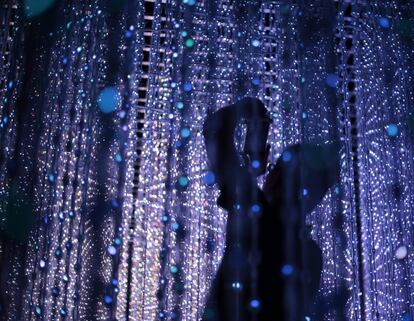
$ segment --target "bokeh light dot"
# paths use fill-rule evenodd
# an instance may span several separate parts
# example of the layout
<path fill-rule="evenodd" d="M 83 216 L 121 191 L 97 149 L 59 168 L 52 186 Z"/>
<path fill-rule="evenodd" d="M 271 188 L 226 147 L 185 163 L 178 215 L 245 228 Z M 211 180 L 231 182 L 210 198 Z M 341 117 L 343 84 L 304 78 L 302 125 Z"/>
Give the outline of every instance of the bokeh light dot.
<path fill-rule="evenodd" d="M 107 87 L 102 90 L 99 95 L 98 102 L 99 109 L 104 113 L 110 113 L 116 110 L 120 102 L 120 98 L 119 93 L 116 87 L 110 86 L 112 87 Z"/>
<path fill-rule="evenodd" d="M 387 128 L 387 132 L 390 137 L 394 137 L 397 136 L 398 132 L 398 126 L 394 124 L 389 124 Z"/>

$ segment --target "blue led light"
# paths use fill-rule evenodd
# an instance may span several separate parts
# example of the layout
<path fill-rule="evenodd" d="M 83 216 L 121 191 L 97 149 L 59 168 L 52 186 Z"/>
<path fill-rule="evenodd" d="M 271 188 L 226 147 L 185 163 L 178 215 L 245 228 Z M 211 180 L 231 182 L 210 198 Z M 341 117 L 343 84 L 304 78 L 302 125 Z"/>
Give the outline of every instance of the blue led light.
<path fill-rule="evenodd" d="M 253 204 L 251 208 L 251 211 L 255 214 L 259 213 L 261 210 L 261 209 L 260 205 L 257 204 Z"/>
<path fill-rule="evenodd" d="M 293 273 L 294 269 L 292 265 L 288 264 L 286 264 L 282 267 L 281 271 L 284 276 L 289 276 Z"/>
<path fill-rule="evenodd" d="M 388 18 L 384 17 L 382 17 L 378 19 L 378 22 L 380 26 L 384 28 L 388 28 L 390 27 L 390 23 Z"/>
<path fill-rule="evenodd" d="M 100 110 L 104 113 L 110 113 L 115 111 L 118 106 L 120 102 L 120 98 L 119 93 L 116 87 L 105 87 L 100 93 L 98 99 L 98 105 Z"/>
<path fill-rule="evenodd" d="M 251 41 L 251 43 L 253 47 L 259 47 L 261 43 L 260 42 L 259 40 L 255 39 Z"/>
<path fill-rule="evenodd" d="M 328 74 L 326 78 L 326 83 L 328 86 L 333 88 L 337 88 L 339 80 L 338 76 L 334 74 Z"/>
<path fill-rule="evenodd" d="M 394 137 L 397 136 L 398 132 L 398 126 L 394 124 L 389 124 L 387 128 L 387 132 L 390 137 Z"/>
<path fill-rule="evenodd" d="M 189 128 L 185 127 L 181 129 L 181 137 L 186 138 L 188 138 L 190 136 L 190 132 Z"/>
<path fill-rule="evenodd" d="M 260 306 L 260 301 L 258 299 L 254 299 L 250 301 L 250 307 L 253 309 L 258 309 Z"/>
<path fill-rule="evenodd" d="M 252 80 L 252 84 L 256 86 L 260 84 L 260 79 L 256 78 L 255 78 L 253 79 Z"/>
<path fill-rule="evenodd" d="M 282 156 L 282 160 L 285 162 L 289 162 L 292 158 L 293 157 L 291 152 L 287 151 L 283 152 Z"/>
<path fill-rule="evenodd" d="M 115 157 L 115 161 L 119 163 L 120 162 L 122 161 L 122 157 L 118 152 Z"/>
<path fill-rule="evenodd" d="M 188 82 L 187 82 L 185 83 L 184 83 L 183 87 L 184 91 L 188 92 L 192 90 L 193 88 L 192 83 Z"/>
<path fill-rule="evenodd" d="M 204 177 L 204 182 L 208 185 L 213 185 L 215 182 L 215 174 L 213 172 L 209 171 L 207 171 Z"/>
<path fill-rule="evenodd" d="M 172 265 L 170 269 L 171 273 L 173 273 L 174 274 L 178 272 L 178 268 L 177 267 L 173 265 L 173 267 Z"/>
<path fill-rule="evenodd" d="M 104 303 L 108 305 L 112 304 L 113 303 L 113 299 L 112 296 L 108 295 L 105 295 L 104 298 Z"/>
<path fill-rule="evenodd" d="M 251 164 L 254 169 L 258 169 L 260 166 L 260 161 L 257 160 L 253 160 Z"/>

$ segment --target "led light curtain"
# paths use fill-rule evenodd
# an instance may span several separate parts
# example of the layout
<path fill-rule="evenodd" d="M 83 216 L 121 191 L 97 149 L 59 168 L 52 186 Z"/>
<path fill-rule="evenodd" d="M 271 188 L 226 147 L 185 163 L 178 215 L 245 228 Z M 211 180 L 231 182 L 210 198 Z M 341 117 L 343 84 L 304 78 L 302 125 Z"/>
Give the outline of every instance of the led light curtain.
<path fill-rule="evenodd" d="M 322 278 L 316 304 L 322 308 L 321 320 L 335 320 L 344 315 L 346 320 L 412 320 L 413 309 L 413 147 L 413 96 L 414 5 L 406 1 L 373 1 L 135 0 L 114 1 L 88 0 L 45 1 L 40 6 L 34 1 L 4 0 L 0 5 L 1 28 L 0 33 L 0 208 L 0 317 L 5 320 L 206 320 L 210 317 L 204 307 L 210 286 L 223 254 L 227 213 L 215 205 L 219 193 L 207 163 L 202 128 L 206 115 L 247 96 L 261 98 L 273 120 L 268 141 L 271 145 L 270 162 L 275 163 L 286 146 L 303 142 L 341 142 L 341 184 L 332 188 L 306 220 L 323 253 Z M 342 301 L 343 311 L 329 304 Z M 287 309 L 295 310 L 295 301 Z"/>

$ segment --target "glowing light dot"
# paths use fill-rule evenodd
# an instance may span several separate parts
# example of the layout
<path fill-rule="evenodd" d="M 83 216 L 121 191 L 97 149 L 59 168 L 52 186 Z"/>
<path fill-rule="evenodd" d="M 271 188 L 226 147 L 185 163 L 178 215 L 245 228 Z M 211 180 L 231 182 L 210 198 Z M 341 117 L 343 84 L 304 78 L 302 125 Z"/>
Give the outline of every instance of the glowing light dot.
<path fill-rule="evenodd" d="M 258 169 L 260 166 L 260 161 L 257 160 L 253 160 L 251 164 L 254 169 Z"/>
<path fill-rule="evenodd" d="M 282 156 L 282 160 L 285 162 L 289 162 L 292 158 L 293 157 L 291 152 L 287 151 L 283 152 Z"/>
<path fill-rule="evenodd" d="M 42 311 L 40 307 L 38 305 L 35 309 L 36 314 L 39 316 L 41 315 Z"/>
<path fill-rule="evenodd" d="M 188 138 L 190 135 L 190 131 L 189 129 L 185 127 L 186 128 L 182 128 L 181 131 L 181 137 L 186 138 Z"/>
<path fill-rule="evenodd" d="M 308 189 L 304 188 L 303 191 L 303 196 L 307 196 L 309 193 Z"/>
<path fill-rule="evenodd" d="M 116 248 L 115 247 L 111 245 L 110 247 L 109 245 L 107 250 L 108 252 L 111 256 L 115 256 L 117 252 Z"/>
<path fill-rule="evenodd" d="M 51 181 L 51 183 L 55 182 L 55 176 L 53 174 L 49 174 L 48 179 L 50 183 Z"/>
<path fill-rule="evenodd" d="M 239 282 L 233 282 L 232 284 L 232 288 L 236 290 L 241 290 L 242 288 L 242 284 Z"/>
<path fill-rule="evenodd" d="M 387 132 L 390 137 L 394 137 L 397 136 L 398 132 L 398 128 L 397 125 L 393 124 L 389 124 L 387 128 Z"/>
<path fill-rule="evenodd" d="M 99 95 L 98 100 L 98 105 L 100 109 L 103 113 L 110 113 L 116 110 L 120 102 L 120 96 L 118 91 L 116 87 L 107 87 L 103 89 Z"/>
<path fill-rule="evenodd" d="M 259 40 L 255 39 L 253 39 L 251 43 L 253 47 L 259 47 L 261 43 L 260 42 Z"/>
<path fill-rule="evenodd" d="M 115 157 L 115 161 L 119 163 L 120 162 L 122 161 L 122 157 L 118 152 Z"/>
<path fill-rule="evenodd" d="M 184 91 L 188 92 L 192 90 L 193 88 L 192 84 L 189 82 L 185 83 L 184 83 L 183 87 Z"/>
<path fill-rule="evenodd" d="M 251 207 L 251 211 L 256 214 L 260 212 L 261 208 L 260 205 L 256 204 L 253 204 Z"/>
<path fill-rule="evenodd" d="M 82 51 L 82 47 L 79 47 L 75 50 L 79 53 Z"/>
<path fill-rule="evenodd" d="M 62 59 L 62 63 L 65 65 L 68 63 L 68 59 L 66 57 Z"/>
<path fill-rule="evenodd" d="M 260 301 L 256 299 L 254 299 L 250 301 L 250 307 L 253 309 L 258 309 L 260 306 Z"/>
<path fill-rule="evenodd" d="M 119 246 L 120 245 L 122 244 L 122 240 L 119 238 L 115 238 L 114 243 Z"/>
<path fill-rule="evenodd" d="M 45 260 L 41 259 L 39 262 L 39 264 L 40 268 L 44 268 L 46 265 L 46 264 Z"/>
<path fill-rule="evenodd" d="M 60 248 L 57 248 L 54 253 L 55 257 L 60 258 L 62 256 L 62 252 Z"/>
<path fill-rule="evenodd" d="M 112 296 L 108 295 L 105 295 L 104 298 L 104 303 L 108 305 L 112 304 L 113 303 L 113 299 Z"/>
<path fill-rule="evenodd" d="M 403 245 L 403 246 L 398 247 L 395 253 L 395 257 L 400 260 L 404 259 L 404 257 L 405 259 L 408 253 L 408 250 L 406 246 Z"/>
<path fill-rule="evenodd" d="M 256 78 L 255 78 L 253 79 L 252 80 L 252 84 L 256 86 L 260 84 L 260 79 Z"/>
<path fill-rule="evenodd" d="M 382 17 L 378 19 L 378 22 L 380 26 L 384 28 L 388 28 L 390 27 L 390 23 L 388 18 L 384 17 Z"/>
<path fill-rule="evenodd" d="M 178 272 L 178 268 L 177 267 L 173 265 L 173 267 L 172 265 L 170 269 L 171 273 L 173 273 L 174 274 Z"/>
<path fill-rule="evenodd" d="M 183 176 L 182 175 L 179 179 L 179 185 L 183 187 L 187 186 L 189 182 L 189 179 L 187 177 Z"/>
<path fill-rule="evenodd" d="M 59 312 L 62 317 L 63 315 L 63 317 L 67 315 L 67 312 L 65 308 L 61 308 Z"/>
<path fill-rule="evenodd" d="M 188 49 L 189 48 L 193 47 L 195 43 L 193 39 L 191 38 L 190 38 L 185 41 L 185 45 Z"/>
<path fill-rule="evenodd" d="M 174 230 L 178 230 L 179 226 L 180 225 L 176 222 L 174 222 L 171 224 L 171 228 Z"/>
<path fill-rule="evenodd" d="M 213 172 L 209 171 L 207 171 L 204 177 L 204 182 L 208 185 L 213 185 L 215 182 L 215 174 Z"/>
<path fill-rule="evenodd" d="M 132 36 L 132 32 L 128 30 L 128 31 L 125 32 L 125 38 L 131 38 Z"/>
<path fill-rule="evenodd" d="M 179 109 L 183 109 L 184 107 L 184 106 L 183 102 L 177 102 L 176 104 L 176 108 Z"/>
<path fill-rule="evenodd" d="M 289 264 L 285 264 L 282 268 L 281 271 L 284 276 L 288 276 L 292 274 L 294 270 L 293 266 Z"/>
<path fill-rule="evenodd" d="M 185 31 L 182 31 L 181 34 L 182 37 L 185 37 L 189 34 Z"/>
<path fill-rule="evenodd" d="M 337 75 L 333 74 L 329 74 L 326 78 L 326 83 L 329 87 L 336 88 L 338 85 L 339 79 Z"/>

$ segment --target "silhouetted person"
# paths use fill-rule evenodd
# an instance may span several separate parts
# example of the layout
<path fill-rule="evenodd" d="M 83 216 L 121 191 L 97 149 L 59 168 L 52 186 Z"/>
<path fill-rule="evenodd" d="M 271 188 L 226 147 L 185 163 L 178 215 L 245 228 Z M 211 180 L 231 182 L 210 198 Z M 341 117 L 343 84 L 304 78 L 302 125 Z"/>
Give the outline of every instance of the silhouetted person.
<path fill-rule="evenodd" d="M 210 168 L 215 174 L 220 193 L 217 204 L 228 211 L 225 253 L 213 284 L 206 308 L 205 319 L 210 321 L 279 320 L 304 320 L 304 316 L 308 314 L 318 289 L 322 267 L 322 255 L 319 248 L 306 232 L 305 217 L 322 199 L 329 187 L 337 181 L 338 171 L 338 148 L 335 144 L 319 146 L 309 144 L 289 146 L 268 175 L 262 191 L 257 185 L 257 176 L 265 173 L 269 147 L 266 143 L 270 121 L 266 109 L 259 99 L 245 98 L 237 103 L 223 108 L 208 116 L 204 125 L 204 133 Z M 242 123 L 246 124 L 247 131 L 243 149 L 237 150 L 235 143 L 236 127 Z"/>

